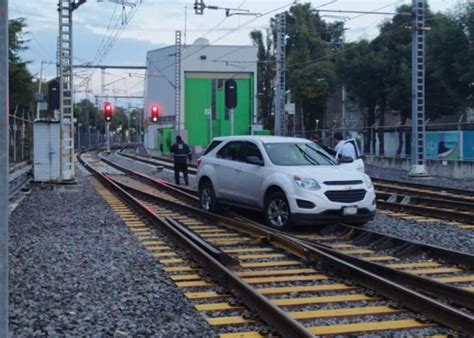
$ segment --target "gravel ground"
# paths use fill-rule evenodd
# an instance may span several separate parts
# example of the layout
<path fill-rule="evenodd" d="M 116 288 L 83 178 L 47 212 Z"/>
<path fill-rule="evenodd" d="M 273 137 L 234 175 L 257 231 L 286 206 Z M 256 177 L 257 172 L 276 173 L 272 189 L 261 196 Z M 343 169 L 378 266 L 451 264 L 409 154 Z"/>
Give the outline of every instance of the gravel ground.
<path fill-rule="evenodd" d="M 445 177 L 433 176 L 426 178 L 416 178 L 408 177 L 408 172 L 406 171 L 396 169 L 384 168 L 376 166 L 365 164 L 366 173 L 370 176 L 374 178 L 387 179 L 392 180 L 396 180 L 404 182 L 424 184 L 429 185 L 442 187 L 462 189 L 473 190 L 474 195 L 474 180 L 464 179 L 457 179 L 449 178 Z"/>
<path fill-rule="evenodd" d="M 365 227 L 386 234 L 420 242 L 439 246 L 453 250 L 474 254 L 474 231 L 461 229 L 455 225 L 446 224 L 442 222 L 415 222 L 387 216 L 382 213 L 378 213 L 373 221 L 369 222 Z M 368 174 L 374 177 L 399 180 L 416 181 L 425 184 L 435 184 L 467 189 L 471 187 L 474 189 L 474 182 L 470 181 L 463 181 L 437 177 L 435 180 L 419 179 L 415 180 L 407 177 L 406 172 L 404 173 L 397 170 L 387 169 L 370 166 L 366 166 Z M 166 170 L 159 172 L 152 166 L 135 161 L 116 154 L 111 155 L 112 160 L 117 162 L 123 165 L 152 176 L 168 180 L 174 183 L 174 175 L 172 171 Z M 194 175 L 189 175 L 189 179 L 190 187 L 196 189 L 196 181 Z"/>
<path fill-rule="evenodd" d="M 89 183 L 89 178 L 77 169 L 78 184 L 73 186 L 35 186 L 31 194 L 10 216 L 10 330 L 12 337 L 35 336 L 152 336 L 216 336 L 215 331 L 210 328 L 201 316 L 197 315 L 192 306 L 162 270 L 158 262 L 145 249 Z"/>

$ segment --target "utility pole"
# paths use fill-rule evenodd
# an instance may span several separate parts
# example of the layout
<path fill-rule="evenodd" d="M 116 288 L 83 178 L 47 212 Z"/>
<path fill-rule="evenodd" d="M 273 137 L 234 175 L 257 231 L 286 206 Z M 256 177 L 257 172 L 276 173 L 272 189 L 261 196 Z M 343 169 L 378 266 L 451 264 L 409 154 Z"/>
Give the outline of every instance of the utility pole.
<path fill-rule="evenodd" d="M 412 139 L 411 170 L 408 176 L 426 176 L 425 161 L 425 69 L 425 31 L 428 29 L 425 24 L 426 0 L 412 0 L 412 25 L 410 28 L 412 31 Z"/>
<path fill-rule="evenodd" d="M 74 173 L 74 143 L 73 98 L 73 63 L 72 65 L 73 46 L 72 31 L 73 27 L 72 12 L 87 0 L 58 0 L 59 27 L 59 67 L 60 89 L 60 108 L 61 136 L 61 152 L 60 156 L 61 170 L 61 179 L 64 181 L 73 181 L 75 176 Z"/>
<path fill-rule="evenodd" d="M 176 135 L 180 135 L 181 129 L 181 70 L 181 31 L 176 31 L 175 36 L 175 123 Z"/>
<path fill-rule="evenodd" d="M 285 102 L 286 94 L 286 79 L 285 75 L 286 65 L 286 12 L 281 14 L 277 15 L 277 33 L 276 56 L 276 81 L 275 104 L 275 118 L 274 133 L 275 135 L 284 136 L 286 133 Z"/>
<path fill-rule="evenodd" d="M 40 102 L 38 99 L 41 94 L 41 90 L 42 80 L 43 69 L 44 61 L 41 61 L 40 74 L 38 82 L 37 104 L 36 119 L 40 119 Z"/>
<path fill-rule="evenodd" d="M 8 298 L 9 294 L 8 289 L 8 209 L 9 183 L 8 179 L 9 175 L 9 160 L 8 156 L 9 152 L 8 134 L 9 126 L 8 118 L 9 114 L 8 109 L 9 102 L 8 81 L 8 0 L 0 0 L 0 337 L 8 337 Z"/>

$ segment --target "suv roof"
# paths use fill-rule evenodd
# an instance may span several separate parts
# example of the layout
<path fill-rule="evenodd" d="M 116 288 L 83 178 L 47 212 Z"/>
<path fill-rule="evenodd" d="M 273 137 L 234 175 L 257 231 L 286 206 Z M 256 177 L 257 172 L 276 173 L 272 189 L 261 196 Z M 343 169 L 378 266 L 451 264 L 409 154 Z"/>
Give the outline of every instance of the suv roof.
<path fill-rule="evenodd" d="M 286 143 L 290 142 L 292 143 L 296 142 L 307 143 L 312 143 L 308 140 L 303 138 L 288 137 L 276 136 L 269 136 L 247 135 L 242 135 L 240 136 L 231 136 L 217 137 L 212 140 L 219 141 L 259 141 L 263 143 Z"/>

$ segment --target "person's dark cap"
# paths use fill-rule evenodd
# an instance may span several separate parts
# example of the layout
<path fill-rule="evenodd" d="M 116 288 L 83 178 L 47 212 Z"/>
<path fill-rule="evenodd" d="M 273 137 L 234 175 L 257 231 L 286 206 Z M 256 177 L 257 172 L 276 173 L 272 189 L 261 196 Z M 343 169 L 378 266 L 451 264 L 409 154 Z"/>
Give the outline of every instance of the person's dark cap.
<path fill-rule="evenodd" d="M 182 142 L 182 137 L 179 135 L 176 136 L 176 141 L 178 142 Z"/>
<path fill-rule="evenodd" d="M 334 134 L 334 138 L 337 140 L 343 140 L 343 138 L 342 133 L 338 132 Z"/>

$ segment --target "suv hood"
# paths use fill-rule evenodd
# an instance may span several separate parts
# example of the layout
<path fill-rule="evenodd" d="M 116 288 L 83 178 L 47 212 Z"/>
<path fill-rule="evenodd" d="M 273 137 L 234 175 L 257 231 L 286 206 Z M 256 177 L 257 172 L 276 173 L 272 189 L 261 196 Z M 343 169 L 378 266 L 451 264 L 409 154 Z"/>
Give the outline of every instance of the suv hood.
<path fill-rule="evenodd" d="M 364 182 L 364 175 L 357 170 L 341 166 L 280 166 L 279 169 L 286 172 L 291 175 L 295 175 L 304 178 L 311 178 L 321 183 L 325 181 L 341 181 L 356 180 L 360 180 Z"/>

